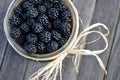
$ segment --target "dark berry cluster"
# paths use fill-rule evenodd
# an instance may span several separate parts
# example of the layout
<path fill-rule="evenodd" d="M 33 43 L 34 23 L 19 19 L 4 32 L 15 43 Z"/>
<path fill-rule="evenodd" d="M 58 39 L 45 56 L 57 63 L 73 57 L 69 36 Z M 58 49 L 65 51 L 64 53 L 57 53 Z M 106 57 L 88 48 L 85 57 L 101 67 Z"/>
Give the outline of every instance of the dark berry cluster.
<path fill-rule="evenodd" d="M 72 27 L 71 28 L 72 23 L 71 14 L 70 10 L 67 8 L 62 0 L 26 0 L 22 1 L 20 5 L 19 5 L 14 9 L 14 13 L 13 14 L 10 18 L 9 21 L 11 25 L 11 29 L 10 34 L 13 39 L 21 46 L 22 46 L 25 51 L 29 54 L 44 54 L 53 52 L 57 50 L 63 46 L 69 38 L 71 33 Z"/>

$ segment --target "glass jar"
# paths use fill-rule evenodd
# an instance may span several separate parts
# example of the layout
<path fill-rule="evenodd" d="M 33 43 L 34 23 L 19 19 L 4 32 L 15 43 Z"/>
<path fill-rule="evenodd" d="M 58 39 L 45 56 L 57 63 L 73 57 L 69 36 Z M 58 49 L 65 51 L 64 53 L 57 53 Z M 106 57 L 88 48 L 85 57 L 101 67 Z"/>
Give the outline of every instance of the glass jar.
<path fill-rule="evenodd" d="M 40 54 L 42 55 L 38 54 L 40 55 L 36 54 L 27 54 L 25 50 L 14 41 L 10 36 L 10 31 L 11 25 L 9 23 L 9 19 L 10 17 L 13 13 L 13 9 L 20 4 L 22 0 L 13 0 L 8 9 L 6 15 L 4 19 L 4 29 L 7 39 L 10 44 L 14 49 L 17 53 L 26 58 L 38 61 L 41 61 L 52 60 L 56 58 L 61 54 L 70 49 L 74 43 L 75 39 L 76 40 L 79 30 L 79 17 L 78 12 L 71 0 L 63 0 L 66 5 L 66 7 L 67 5 L 72 14 L 72 22 L 73 20 L 72 25 L 72 32 L 70 37 L 63 47 L 54 52 L 47 54 Z"/>

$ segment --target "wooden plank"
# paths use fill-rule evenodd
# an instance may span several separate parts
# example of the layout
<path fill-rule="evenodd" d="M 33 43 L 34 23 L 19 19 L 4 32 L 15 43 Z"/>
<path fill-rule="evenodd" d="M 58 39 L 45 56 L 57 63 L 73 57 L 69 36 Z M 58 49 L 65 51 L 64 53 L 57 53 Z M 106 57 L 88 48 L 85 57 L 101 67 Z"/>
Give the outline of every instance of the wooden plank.
<path fill-rule="evenodd" d="M 3 26 L 3 22 L 5 15 L 7 9 L 9 4 L 12 0 L 5 0 L 7 1 L 3 0 L 0 0 L 0 20 L 1 18 L 0 22 L 0 26 L 1 24 L 0 29 L 0 66 L 1 66 L 4 55 L 5 49 L 6 49 L 7 41 L 4 33 Z"/>
<path fill-rule="evenodd" d="M 113 47 L 111 51 L 111 56 L 110 54 L 109 62 L 107 66 L 108 74 L 105 78 L 104 80 L 120 80 L 120 63 L 119 65 L 120 57 L 120 53 L 119 48 L 120 50 L 120 44 L 119 46 L 120 42 L 120 16 L 117 17 L 119 17 L 119 21 L 118 26 L 116 30 L 116 33 L 114 41 Z"/>
<path fill-rule="evenodd" d="M 109 27 L 110 31 L 110 35 L 108 36 L 109 44 L 109 48 L 105 53 L 100 55 L 104 63 L 107 64 L 107 61 L 110 53 L 108 53 L 112 45 L 113 40 L 112 38 L 114 37 L 116 20 L 118 13 L 118 6 L 119 0 L 97 0 L 96 5 L 95 11 L 93 17 L 92 22 L 91 20 L 91 24 L 98 22 L 104 23 L 105 24 Z M 94 58 L 96 57 L 87 56 L 83 58 L 83 61 L 82 61 L 79 75 L 78 80 L 103 80 L 104 76 L 104 73 L 100 67 L 96 59 Z M 86 47 L 92 50 L 97 49 L 102 49 L 104 46 L 103 40 L 101 40 L 99 41 L 94 44 L 89 45 Z M 91 35 L 88 39 L 88 41 L 91 40 L 95 39 L 96 37 L 95 35 Z M 98 46 L 95 46 L 96 45 Z M 106 53 L 108 54 L 105 54 Z"/>
<path fill-rule="evenodd" d="M 90 0 L 92 1 L 86 0 L 75 0 L 73 1 L 77 8 L 83 21 L 85 25 L 89 25 L 91 18 L 91 16 L 93 13 L 95 2 L 95 0 Z M 75 80 L 77 78 L 77 74 L 74 68 L 74 66 L 72 62 L 72 57 L 70 57 L 72 56 L 68 57 L 64 60 L 63 65 L 63 80 Z M 24 80 L 27 80 L 30 75 L 34 72 L 48 63 L 49 62 L 39 62 L 29 61 L 27 68 L 26 73 Z M 86 5 L 86 2 L 90 2 L 88 3 Z M 89 10 L 89 14 L 88 12 Z M 57 80 L 59 80 L 58 78 Z"/>
<path fill-rule="evenodd" d="M 23 78 L 26 67 L 27 62 L 26 59 L 17 54 L 10 45 L 8 45 L 5 57 L 3 63 L 2 68 L 1 66 L 0 76 L 0 80 L 23 80 Z"/>

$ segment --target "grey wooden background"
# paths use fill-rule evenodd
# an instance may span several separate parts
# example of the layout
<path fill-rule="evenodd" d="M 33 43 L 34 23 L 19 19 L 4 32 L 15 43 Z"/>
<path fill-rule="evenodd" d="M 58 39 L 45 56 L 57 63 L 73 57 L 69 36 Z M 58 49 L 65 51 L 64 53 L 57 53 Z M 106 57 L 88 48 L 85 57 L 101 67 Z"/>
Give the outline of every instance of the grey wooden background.
<path fill-rule="evenodd" d="M 79 12 L 81 19 L 82 19 L 85 26 L 90 25 L 94 23 L 99 22 L 106 24 L 109 27 L 110 31 L 110 35 L 108 37 L 109 43 L 109 47 L 107 51 L 103 54 L 100 55 L 108 71 L 108 75 L 105 75 L 101 68 L 100 68 L 98 63 L 94 57 L 90 56 L 83 56 L 83 58 L 79 69 L 79 73 L 78 74 L 76 73 L 71 60 L 71 57 L 67 57 L 64 61 L 63 72 L 63 80 L 120 80 L 120 4 L 120 0 L 73 0 L 73 2 L 77 8 Z M 39 68 L 42 67 L 48 63 L 49 62 L 37 62 L 26 59 L 17 54 L 9 44 L 6 39 L 3 29 L 3 20 L 7 9 L 9 5 L 12 0 L 0 0 L 0 43 L 0 80 L 27 80 L 30 75 Z M 104 45 L 103 41 L 102 40 L 98 42 L 97 43 L 86 46 L 86 48 L 93 49 L 101 49 Z M 96 37 L 93 35 L 91 35 L 88 39 L 88 41 Z M 97 47 L 93 46 L 96 45 L 97 45 Z"/>

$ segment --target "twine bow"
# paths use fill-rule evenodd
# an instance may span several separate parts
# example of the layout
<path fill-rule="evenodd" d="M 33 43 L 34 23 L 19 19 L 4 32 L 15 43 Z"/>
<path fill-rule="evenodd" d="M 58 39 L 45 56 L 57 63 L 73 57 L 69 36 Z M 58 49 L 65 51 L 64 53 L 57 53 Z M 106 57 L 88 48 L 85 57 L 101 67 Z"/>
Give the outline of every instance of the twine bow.
<path fill-rule="evenodd" d="M 108 47 L 108 41 L 106 35 L 107 37 L 109 33 L 109 29 L 103 24 L 101 23 L 97 23 L 95 24 L 94 24 L 84 29 L 78 36 L 78 37 L 75 42 L 72 48 L 65 52 L 60 54 L 56 59 L 45 66 L 46 67 L 41 68 L 30 76 L 29 79 L 30 80 L 39 80 L 39 77 L 43 77 L 42 78 L 41 80 L 56 80 L 56 78 L 59 71 L 60 73 L 60 80 L 62 80 L 62 63 L 65 58 L 68 54 L 75 54 L 76 56 L 83 55 L 88 55 L 95 56 L 101 67 L 105 72 L 107 75 L 107 72 L 103 63 L 101 59 L 98 55 L 104 52 Z M 90 34 L 93 34 L 91 33 L 98 34 L 99 34 L 102 39 L 103 39 L 105 43 L 105 47 L 104 48 L 100 50 L 96 50 L 92 51 L 87 49 L 81 49 L 77 46 L 80 46 L 78 43 L 80 40 Z M 91 30 L 95 28 L 100 28 L 100 29 L 104 28 L 106 30 L 106 34 L 105 34 L 101 31 L 93 30 Z M 77 65 L 76 60 L 78 59 L 75 59 L 75 67 L 77 67 Z M 97 40 L 92 41 L 94 42 Z"/>

